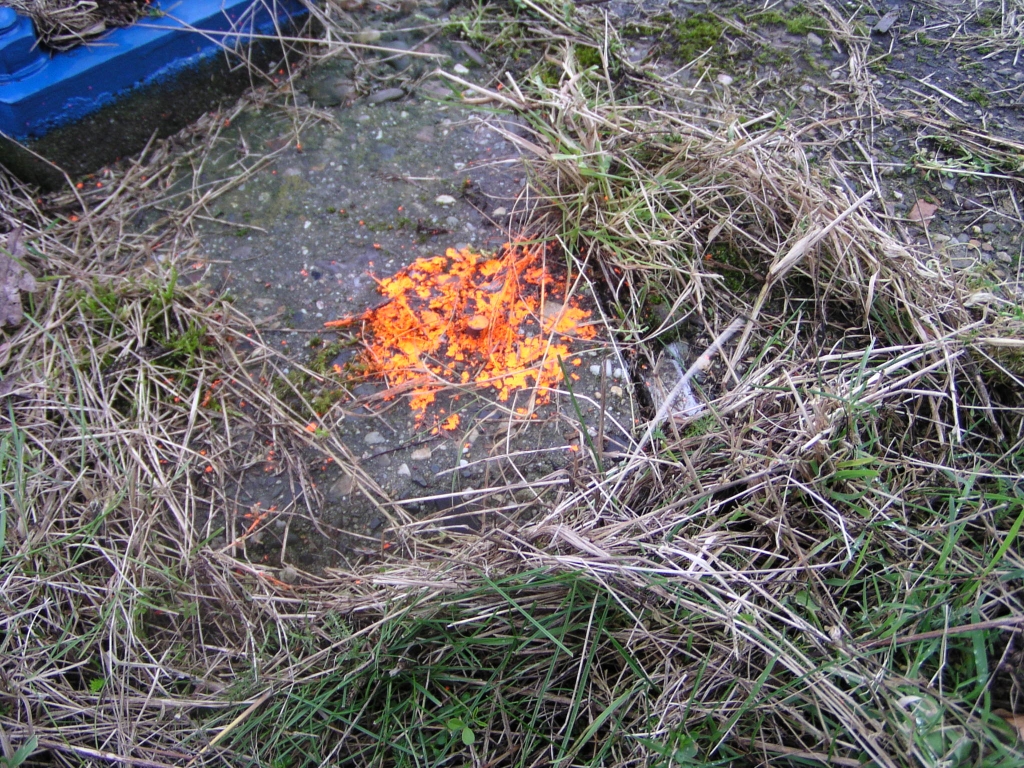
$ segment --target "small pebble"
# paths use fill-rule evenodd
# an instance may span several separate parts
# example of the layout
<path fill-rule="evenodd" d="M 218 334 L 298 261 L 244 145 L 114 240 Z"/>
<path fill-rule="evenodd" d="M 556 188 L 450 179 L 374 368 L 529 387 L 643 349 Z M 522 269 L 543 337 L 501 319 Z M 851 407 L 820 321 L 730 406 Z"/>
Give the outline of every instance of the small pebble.
<path fill-rule="evenodd" d="M 806 39 L 808 43 L 812 46 L 817 48 L 822 46 L 824 42 L 822 38 L 813 32 L 809 32 Z"/>
<path fill-rule="evenodd" d="M 507 213 L 507 209 L 504 207 L 495 208 L 491 215 L 494 218 L 504 217 Z"/>
<path fill-rule="evenodd" d="M 469 69 L 460 63 L 454 64 L 453 70 L 456 74 L 463 75 L 469 74 Z"/>
<path fill-rule="evenodd" d="M 443 194 L 435 197 L 435 203 L 442 206 L 453 205 L 456 203 L 456 199 L 452 195 Z"/>
<path fill-rule="evenodd" d="M 457 43 L 469 59 L 479 66 L 485 66 L 485 61 L 481 54 L 465 42 Z"/>
<path fill-rule="evenodd" d="M 399 467 L 397 471 L 397 475 L 407 477 L 411 476 L 411 471 L 406 463 L 402 463 Z"/>
<path fill-rule="evenodd" d="M 328 492 L 328 498 L 333 501 L 337 501 L 346 496 L 352 493 L 355 487 L 355 481 L 353 477 L 349 475 L 344 475 L 334 483 Z"/>
<path fill-rule="evenodd" d="M 291 566 L 285 566 L 280 572 L 279 576 L 281 581 L 285 582 L 287 584 L 294 584 L 297 580 L 299 575 L 297 570 Z"/>
<path fill-rule="evenodd" d="M 733 78 L 725 73 L 720 73 L 716 78 L 717 82 L 724 86 L 730 86 L 733 82 Z"/>
<path fill-rule="evenodd" d="M 884 34 L 888 32 L 896 21 L 899 19 L 899 10 L 891 10 L 881 17 L 872 29 L 872 31 Z"/>
<path fill-rule="evenodd" d="M 422 461 L 430 459 L 432 453 L 429 447 L 424 446 L 413 450 L 410 455 L 410 459 L 414 461 Z"/>
<path fill-rule="evenodd" d="M 589 372 L 594 376 L 600 376 L 601 370 L 601 366 L 596 364 L 589 367 Z"/>
<path fill-rule="evenodd" d="M 405 92 L 399 88 L 387 88 L 376 92 L 370 95 L 366 100 L 371 104 L 376 104 L 399 99 L 405 96 Z"/>
<path fill-rule="evenodd" d="M 373 29 L 365 29 L 358 32 L 355 39 L 358 43 L 369 44 L 379 41 L 381 38 L 381 32 Z"/>
<path fill-rule="evenodd" d="M 995 255 L 996 260 L 1008 264 L 1012 263 L 1012 259 L 1008 252 L 1004 251 L 997 251 Z"/>
<path fill-rule="evenodd" d="M 381 444 L 385 442 L 385 438 L 377 431 L 373 431 L 365 435 L 363 439 L 366 444 L 371 445 Z"/>
<path fill-rule="evenodd" d="M 623 394 L 623 389 L 619 386 L 615 385 L 610 388 L 611 394 L 617 397 L 621 397 Z"/>

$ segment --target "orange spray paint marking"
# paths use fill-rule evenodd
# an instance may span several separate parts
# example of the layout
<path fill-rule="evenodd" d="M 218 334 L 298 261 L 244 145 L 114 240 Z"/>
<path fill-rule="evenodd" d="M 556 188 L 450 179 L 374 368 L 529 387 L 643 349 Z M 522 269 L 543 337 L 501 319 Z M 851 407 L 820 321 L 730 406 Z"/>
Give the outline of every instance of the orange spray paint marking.
<path fill-rule="evenodd" d="M 548 400 L 548 389 L 564 379 L 559 360 L 570 357 L 570 344 L 596 337 L 596 328 L 583 322 L 591 316 L 575 298 L 566 299 L 565 279 L 552 273 L 546 266 L 560 260 L 552 254 L 546 258 L 544 245 L 506 244 L 493 258 L 469 251 L 449 249 L 443 256 L 424 257 L 392 276 L 378 280 L 378 289 L 388 301 L 359 315 L 325 323 L 326 327 L 340 327 L 362 322 L 365 351 L 362 359 L 369 373 L 385 378 L 391 387 L 410 390 L 410 407 L 420 421 L 441 388 L 455 383 L 494 389 L 500 401 L 508 401 L 514 391 L 537 387 L 537 403 Z M 441 427 L 454 430 L 458 418 L 449 416 Z"/>

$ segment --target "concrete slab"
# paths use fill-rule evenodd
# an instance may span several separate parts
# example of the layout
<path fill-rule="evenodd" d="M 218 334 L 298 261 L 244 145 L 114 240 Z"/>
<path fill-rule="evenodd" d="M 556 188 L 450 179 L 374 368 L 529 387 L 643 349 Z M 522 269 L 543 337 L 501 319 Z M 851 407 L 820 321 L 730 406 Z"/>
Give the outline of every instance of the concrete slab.
<path fill-rule="evenodd" d="M 602 451 L 624 450 L 639 415 L 624 355 L 603 325 L 601 311 L 585 274 L 567 270 L 564 254 L 551 249 L 552 269 L 588 312 L 594 338 L 571 340 L 563 364 L 568 375 L 539 400 L 532 386 L 511 390 L 458 380 L 436 392 L 436 401 L 420 411 L 410 405 L 410 392 L 365 371 L 363 346 L 367 338 L 360 325 L 326 329 L 323 322 L 360 314 L 384 301 L 378 282 L 405 269 L 418 259 L 443 255 L 450 247 L 492 253 L 521 228 L 529 208 L 525 172 L 515 144 L 502 133 L 521 129 L 512 117 L 413 96 L 400 100 L 332 109 L 332 121 L 302 132 L 300 149 L 286 149 L 278 160 L 220 199 L 210 212 L 222 224 L 203 223 L 201 234 L 205 259 L 187 267 L 215 291 L 226 293 L 264 328 L 264 339 L 298 364 L 319 360 L 320 381 L 283 366 L 305 403 L 292 399 L 326 440 L 340 440 L 356 458 L 359 470 L 421 524 L 458 530 L 488 525 L 495 515 L 546 514 L 561 493 L 603 460 Z M 300 488 L 278 467 L 259 461 L 236 480 L 230 494 L 242 510 L 274 508 L 285 526 L 271 527 L 249 557 L 279 557 L 311 571 L 355 561 L 394 537 L 393 518 L 360 493 L 354 477 L 313 450 L 304 457 L 316 487 Z M 218 161 L 228 168 L 247 152 L 295 144 L 294 126 L 284 115 L 263 113 L 235 120 Z M 249 434 L 255 452 L 269 450 L 270 432 Z M 566 303 L 566 296 L 553 288 L 548 306 Z"/>

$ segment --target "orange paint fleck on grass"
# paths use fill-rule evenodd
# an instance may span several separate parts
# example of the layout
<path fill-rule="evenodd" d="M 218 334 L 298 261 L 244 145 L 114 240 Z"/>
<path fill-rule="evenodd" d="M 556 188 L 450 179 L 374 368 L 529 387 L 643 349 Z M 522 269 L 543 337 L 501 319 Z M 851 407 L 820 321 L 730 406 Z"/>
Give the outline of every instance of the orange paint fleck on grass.
<path fill-rule="evenodd" d="M 496 390 L 499 401 L 507 401 L 514 391 L 537 387 L 537 403 L 548 400 L 548 389 L 563 381 L 560 359 L 568 359 L 573 341 L 595 338 L 595 328 L 585 322 L 591 315 L 573 298 L 565 300 L 566 282 L 549 268 L 561 260 L 542 245 L 507 244 L 493 258 L 467 250 L 449 249 L 443 256 L 424 257 L 390 277 L 378 280 L 378 289 L 388 301 L 358 316 L 325 323 L 326 327 L 340 327 L 362 321 L 365 351 L 363 358 L 369 372 L 383 377 L 393 389 L 410 390 L 410 407 L 420 420 L 440 389 L 452 384 L 471 385 Z M 451 430 L 458 425 L 458 417 L 453 415 L 443 420 L 442 428 Z"/>

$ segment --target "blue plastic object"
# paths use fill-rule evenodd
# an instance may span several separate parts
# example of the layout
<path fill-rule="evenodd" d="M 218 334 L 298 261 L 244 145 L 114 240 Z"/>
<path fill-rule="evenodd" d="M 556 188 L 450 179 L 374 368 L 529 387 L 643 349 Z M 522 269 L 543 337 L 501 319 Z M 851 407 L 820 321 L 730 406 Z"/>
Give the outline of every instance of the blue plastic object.
<path fill-rule="evenodd" d="M 143 17 L 130 27 L 116 29 L 70 51 L 48 53 L 37 47 L 32 22 L 6 7 L 0 8 L 0 132 L 16 140 L 36 139 L 56 128 L 76 121 L 139 90 L 163 82 L 262 35 L 273 34 L 276 28 L 287 28 L 308 11 L 299 0 L 153 0 L 153 15 Z"/>

